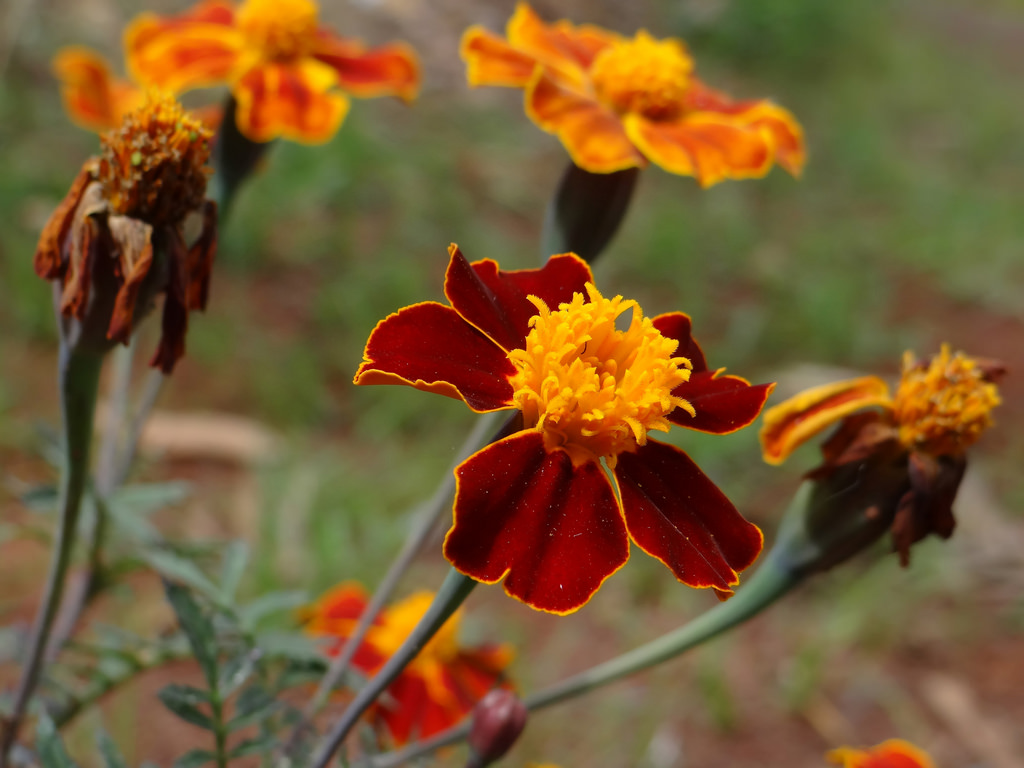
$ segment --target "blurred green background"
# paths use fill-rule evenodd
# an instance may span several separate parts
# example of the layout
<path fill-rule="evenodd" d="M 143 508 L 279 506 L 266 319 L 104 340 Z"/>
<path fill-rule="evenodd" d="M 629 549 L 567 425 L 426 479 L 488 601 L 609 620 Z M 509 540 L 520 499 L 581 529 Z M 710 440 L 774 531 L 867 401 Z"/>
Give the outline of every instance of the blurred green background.
<path fill-rule="evenodd" d="M 952 543 L 924 542 L 907 572 L 881 552 L 831 575 L 727 640 L 656 672 L 536 718 L 508 765 L 542 759 L 570 766 L 821 765 L 824 750 L 842 740 L 869 743 L 900 734 L 933 750 L 941 765 L 1024 765 L 992 762 L 1000 738 L 1024 755 L 1024 738 L 999 723 L 1024 722 L 1022 481 L 1024 361 L 1024 5 L 1020 0 L 639 0 L 631 2 L 536 2 L 540 15 L 686 39 L 707 83 L 742 98 L 770 97 L 795 113 L 806 131 L 810 161 L 800 181 L 777 169 L 764 180 L 726 182 L 708 190 L 652 167 L 644 172 L 624 226 L 596 270 L 601 291 L 637 298 L 649 314 L 680 309 L 689 313 L 711 363 L 753 380 L 780 380 L 780 394 L 857 370 L 895 377 L 904 348 L 930 355 L 943 340 L 973 355 L 1002 358 L 1011 366 L 996 429 L 982 441 L 959 506 L 962 529 Z M 354 0 L 323 5 L 323 17 L 343 34 L 374 41 L 406 38 L 422 53 L 424 90 L 412 108 L 388 101 L 356 102 L 341 132 L 324 147 L 278 143 L 242 194 L 221 235 L 210 308 L 190 321 L 188 351 L 160 401 L 171 411 L 217 411 L 245 415 L 283 438 L 284 451 L 258 467 L 150 457 L 142 471 L 158 477 L 188 476 L 203 502 L 189 513 L 203 532 L 247 536 L 257 549 L 249 590 L 295 585 L 314 593 L 346 577 L 374 583 L 402 539 L 408 506 L 431 491 L 473 421 L 461 404 L 402 388 L 354 389 L 349 382 L 375 322 L 406 303 L 439 298 L 448 242 L 457 242 L 470 259 L 493 258 L 509 269 L 535 266 L 542 213 L 567 158 L 557 140 L 535 128 L 523 114 L 521 91 L 467 88 L 457 53 L 458 35 L 472 22 L 501 30 L 514 4 L 465 0 Z M 31 259 L 39 229 L 97 142 L 64 116 L 48 61 L 62 44 L 91 44 L 120 65 L 119 34 L 126 21 L 143 7 L 171 12 L 184 3 L 113 0 L 7 0 L 0 35 L 0 457 L 16 475 L 32 453 L 34 420 L 56 417 L 54 327 L 48 286 L 33 275 Z M 516 677 L 531 688 L 648 638 L 714 602 L 677 586 L 660 565 L 640 555 L 581 613 L 565 619 L 535 615 L 491 589 L 477 591 L 470 637 L 507 637 L 521 646 Z M 766 532 L 814 454 L 807 448 L 782 470 L 762 465 L 753 429 L 725 438 L 674 436 Z M 933 693 L 936 675 L 946 675 L 1001 735 L 980 746 L 959 732 Z M 409 584 L 438 581 L 444 565 L 436 553 L 420 561 Z M 139 742 L 135 756 L 153 757 L 160 747 Z M 253 513 L 239 523 L 240 493 Z M 133 744 L 128 719 L 119 738 Z"/>

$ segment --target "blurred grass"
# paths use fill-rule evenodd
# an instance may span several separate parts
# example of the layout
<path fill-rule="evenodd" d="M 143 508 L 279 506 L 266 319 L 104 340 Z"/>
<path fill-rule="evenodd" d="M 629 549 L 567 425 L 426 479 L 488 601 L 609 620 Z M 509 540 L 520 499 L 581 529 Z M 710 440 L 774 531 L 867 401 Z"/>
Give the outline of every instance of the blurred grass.
<path fill-rule="evenodd" d="M 966 339 L 949 307 L 966 306 L 1024 322 L 1024 219 L 1019 212 L 1024 193 L 1024 101 L 1018 97 L 1024 54 L 1009 68 L 984 33 L 991 21 L 1024 46 L 1024 6 L 1018 0 L 822 2 L 818 0 L 697 0 L 638 4 L 636 11 L 656 35 L 683 34 L 694 50 L 703 79 L 742 98 L 769 96 L 798 115 L 806 131 L 811 159 L 799 182 L 776 169 L 766 180 L 725 183 L 708 190 L 655 168 L 645 171 L 624 228 L 596 270 L 601 289 L 636 297 L 650 314 L 682 308 L 691 315 L 711 363 L 752 379 L 767 380 L 789 365 L 809 361 L 896 373 L 900 351 L 943 335 L 993 354 L 1000 339 Z M 448 242 L 457 241 L 470 259 L 493 258 L 509 269 L 537 265 L 536 242 L 544 206 L 565 161 L 563 149 L 524 117 L 519 94 L 435 81 L 411 109 L 385 101 L 357 102 L 339 136 L 322 148 L 278 143 L 240 198 L 222 233 L 210 310 L 190 323 L 187 355 L 166 396 L 174 407 L 232 409 L 268 421 L 291 437 L 290 459 L 260 476 L 264 514 L 253 590 L 294 579 L 315 591 L 351 574 L 373 583 L 404 534 L 403 511 L 432 488 L 472 419 L 461 405 L 400 388 L 355 389 L 349 385 L 367 335 L 378 320 L 407 303 L 439 298 Z M 69 31 L 51 34 L 37 18 L 13 53 L 0 92 L 0 432 L 19 435 L 37 412 L 53 408 L 48 388 L 54 335 L 48 288 L 32 272 L 31 257 L 38 231 L 96 141 L 66 122 L 48 69 L 48 58 Z M 777 683 L 781 701 L 798 709 L 807 705 L 831 666 L 853 647 L 907 643 L 903 617 L 914 606 L 936 600 L 962 608 L 968 599 L 930 543 L 908 573 L 895 573 L 891 558 L 861 573 L 833 577 L 815 588 L 801 610 L 832 617 L 812 632 L 797 610 L 782 609 L 773 630 L 797 639 L 793 662 Z M 706 603 L 675 589 L 659 564 L 639 556 L 596 602 L 585 622 L 606 628 L 612 644 L 639 642 L 667 615 L 690 614 Z M 800 467 L 778 471 L 761 465 L 752 429 L 726 438 L 674 434 L 741 507 L 770 529 L 774 505 L 791 489 Z M 659 727 L 649 705 L 669 701 L 678 683 L 651 679 L 648 707 L 631 715 L 630 728 L 595 734 L 580 757 L 607 752 L 609 764 L 626 764 Z M 712 653 L 697 673 L 695 700 L 680 711 L 724 729 L 744 714 L 721 658 Z M 301 517 L 305 560 L 298 576 L 281 573 L 279 518 Z M 520 671 L 541 681 L 571 655 L 582 624 L 573 617 L 557 630 L 555 661 Z M 622 700 L 602 699 L 589 710 L 600 723 L 629 709 L 628 686 Z M 1024 442 L 1011 430 L 1001 437 L 1002 471 L 1024 454 Z M 517 605 L 499 623 L 511 640 L 531 641 Z M 286 495 L 304 471 L 313 474 L 313 490 L 299 511 Z M 652 609 L 652 625 L 622 627 L 620 612 L 638 604 Z M 1024 498 L 1024 480 L 1009 471 L 997 481 L 1009 504 Z M 554 719 L 531 735 L 527 750 L 557 727 L 581 736 L 582 725 Z M 969 36 L 950 33 L 949 14 L 984 20 Z M 901 595 L 880 610 L 876 595 L 898 580 Z M 957 622 L 945 615 L 939 626 L 955 632 Z"/>

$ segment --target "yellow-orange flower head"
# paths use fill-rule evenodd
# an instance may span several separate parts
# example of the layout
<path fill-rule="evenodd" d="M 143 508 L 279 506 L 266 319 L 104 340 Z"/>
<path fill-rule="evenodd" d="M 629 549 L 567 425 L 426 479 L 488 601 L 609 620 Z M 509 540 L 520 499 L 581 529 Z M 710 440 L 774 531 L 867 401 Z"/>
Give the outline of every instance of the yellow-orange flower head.
<path fill-rule="evenodd" d="M 902 377 L 893 400 L 893 412 L 901 443 L 910 450 L 919 449 L 934 455 L 957 455 L 976 441 L 983 431 L 992 425 L 991 410 L 1001 403 L 997 387 L 975 360 L 960 353 L 952 354 L 948 345 L 943 345 L 940 352 L 928 363 L 918 362 L 910 351 L 904 353 Z"/>
<path fill-rule="evenodd" d="M 434 593 L 424 590 L 412 595 L 387 609 L 383 623 L 371 629 L 366 637 L 385 658 L 389 658 L 395 654 L 425 614 L 434 599 Z M 457 657 L 460 651 L 458 633 L 463 611 L 459 610 L 454 613 L 428 642 L 408 667 L 412 671 L 425 674 L 432 680 L 439 675 L 439 669 Z"/>
<path fill-rule="evenodd" d="M 318 23 L 318 7 L 312 0 L 246 0 L 237 11 L 236 22 L 250 48 L 260 51 L 266 61 L 287 61 L 310 55 L 313 51 Z"/>
<path fill-rule="evenodd" d="M 618 41 L 601 51 L 593 62 L 590 74 L 598 98 L 620 114 L 631 112 L 641 114 L 652 120 L 671 119 L 679 116 L 693 69 L 693 62 L 681 42 L 671 39 L 657 40 L 641 29 L 634 38 Z"/>
<path fill-rule="evenodd" d="M 189 115 L 170 94 L 155 91 L 148 94 L 143 106 L 126 116 L 120 128 L 101 136 L 102 153 L 98 166 L 97 176 L 112 212 L 143 220 L 155 226 L 182 222 L 188 212 L 199 209 L 203 204 L 209 170 L 206 164 L 210 153 L 211 132 L 197 119 Z"/>
<path fill-rule="evenodd" d="M 507 355 L 518 370 L 511 380 L 516 407 L 523 411 L 525 425 L 542 433 L 548 450 L 560 448 L 567 452 L 576 466 L 604 457 L 613 469 L 618 455 L 646 444 L 648 430 L 669 431 L 668 414 L 679 407 L 694 415 L 693 406 L 684 399 L 671 394 L 675 388 L 689 380 L 691 364 L 685 357 L 673 357 L 679 341 L 663 336 L 643 314 L 636 302 L 620 296 L 606 300 L 591 283 L 586 283 L 587 298 L 577 292 L 570 303 L 563 303 L 552 312 L 541 299 L 528 297 L 537 308 L 524 348 L 510 351 Z M 633 315 L 627 330 L 617 330 L 616 319 L 630 309 Z"/>

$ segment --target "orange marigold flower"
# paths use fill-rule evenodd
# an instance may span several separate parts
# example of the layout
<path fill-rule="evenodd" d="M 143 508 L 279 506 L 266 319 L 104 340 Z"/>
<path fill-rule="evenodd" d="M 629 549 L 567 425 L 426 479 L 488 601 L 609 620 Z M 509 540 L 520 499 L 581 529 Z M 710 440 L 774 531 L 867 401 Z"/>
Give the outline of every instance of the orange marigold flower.
<path fill-rule="evenodd" d="M 592 25 L 576 26 L 564 20 L 546 25 L 525 2 L 520 2 L 507 26 L 506 39 L 475 25 L 465 32 L 461 47 L 470 86 L 492 85 L 524 88 L 526 114 L 541 128 L 558 136 L 577 166 L 593 173 L 609 173 L 653 162 L 671 173 L 695 176 L 705 188 L 727 178 L 764 177 L 775 161 L 797 176 L 806 160 L 801 126 L 788 111 L 768 101 L 735 101 L 703 84 L 693 73 L 694 63 L 682 42 L 673 39 L 657 40 L 642 30 L 630 39 Z"/>
<path fill-rule="evenodd" d="M 62 283 L 60 307 L 63 316 L 80 320 L 87 334 L 100 339 L 99 344 L 129 341 L 135 319 L 148 310 L 157 291 L 165 292 L 160 344 L 151 364 L 168 373 L 183 353 L 188 310 L 205 308 L 216 245 L 216 204 L 205 199 L 211 134 L 199 121 L 188 115 L 169 94 L 152 93 L 138 110 L 127 115 L 119 129 L 101 136 L 102 155 L 86 162 L 68 193 L 42 231 L 33 263 L 38 276 Z M 202 232 L 190 248 L 184 240 L 184 219 L 194 212 L 202 217 Z"/>
<path fill-rule="evenodd" d="M 513 657 L 512 648 L 506 645 L 487 645 L 470 648 L 459 646 L 458 633 L 462 613 L 459 609 L 441 628 L 387 690 L 387 694 L 377 704 L 374 712 L 399 746 L 415 738 L 427 738 L 460 722 L 490 690 L 504 682 L 504 674 Z M 353 666 L 368 676 L 374 675 L 399 648 L 430 606 L 434 594 L 422 590 L 382 611 L 375 620 L 353 658 Z M 328 638 L 327 654 L 337 655 L 354 630 L 368 602 L 368 595 L 358 583 L 348 582 L 332 588 L 304 611 L 305 629 L 311 635 Z"/>
<path fill-rule="evenodd" d="M 672 425 L 725 435 L 755 420 L 774 384 L 751 386 L 746 380 L 709 368 L 691 332 L 690 317 L 678 312 L 646 318 L 636 302 L 599 294 L 587 264 L 573 254 L 554 255 L 542 269 L 503 272 L 491 259 L 470 264 L 453 244 L 444 289 L 451 306 L 428 301 L 408 307 L 380 322 L 369 338 L 355 384 L 401 384 L 459 399 L 479 413 L 508 409 L 519 412 L 509 435 L 480 450 L 457 467 L 453 525 L 445 540 L 444 554 L 459 571 L 487 584 L 503 581 L 505 592 L 537 609 L 563 614 L 578 610 L 629 557 L 629 540 L 667 565 L 681 582 L 694 587 L 710 587 L 726 597 L 762 548 L 762 532 L 745 519 L 681 449 L 648 438 L 649 430 L 668 431 Z"/>
<path fill-rule="evenodd" d="M 868 455 L 891 453 L 893 461 L 907 464 L 908 488 L 895 517 L 892 533 L 903 564 L 908 564 L 910 545 L 932 532 L 948 539 L 955 525 L 951 507 L 966 465 L 965 452 L 992 423 L 991 411 L 1001 402 L 996 383 L 1006 370 L 999 362 L 970 358 L 945 346 L 929 361 L 918 361 L 910 351 L 904 354 L 902 377 L 894 395 L 884 380 L 870 376 L 814 387 L 766 411 L 760 435 L 764 459 L 771 464 L 781 464 L 797 447 L 832 425 L 840 424 L 835 434 L 823 445 L 824 463 L 811 474 L 822 476 L 841 466 L 864 460 Z"/>
<path fill-rule="evenodd" d="M 415 97 L 421 80 L 415 52 L 403 42 L 367 49 L 357 41 L 343 39 L 318 24 L 318 7 L 313 0 L 247 0 L 237 7 L 226 0 L 204 0 L 175 18 L 143 13 L 124 32 L 129 71 L 138 82 L 177 91 L 227 82 L 237 102 L 236 120 L 240 131 L 252 141 L 265 142 L 279 136 L 306 143 L 322 143 L 334 136 L 349 108 L 348 94 L 361 97 L 392 95 L 407 101 Z"/>
<path fill-rule="evenodd" d="M 892 739 L 865 750 L 843 747 L 830 751 L 827 755 L 828 761 L 844 768 L 936 768 L 929 755 L 911 743 L 898 739 Z"/>

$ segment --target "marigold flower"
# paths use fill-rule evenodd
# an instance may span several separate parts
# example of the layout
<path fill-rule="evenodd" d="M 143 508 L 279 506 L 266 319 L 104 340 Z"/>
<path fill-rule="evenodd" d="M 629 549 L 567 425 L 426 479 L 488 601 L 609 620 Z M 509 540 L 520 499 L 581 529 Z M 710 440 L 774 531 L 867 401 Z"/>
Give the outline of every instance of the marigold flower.
<path fill-rule="evenodd" d="M 444 289 L 451 306 L 428 301 L 408 307 L 380 322 L 369 338 L 355 384 L 402 384 L 459 399 L 478 413 L 508 409 L 519 410 L 518 431 L 478 451 L 457 468 L 454 523 L 444 542 L 444 554 L 459 571 L 486 584 L 504 580 L 505 592 L 537 609 L 563 614 L 578 610 L 628 558 L 630 537 L 645 552 L 663 561 L 683 584 L 713 588 L 725 597 L 762 548 L 762 537 L 681 449 L 648 439 L 649 430 L 668 431 L 672 424 L 715 434 L 732 433 L 755 420 L 774 384 L 753 386 L 743 379 L 708 368 L 703 353 L 690 334 L 690 317 L 678 312 L 645 319 L 637 302 L 603 297 L 593 285 L 589 266 L 573 254 L 554 255 L 542 269 L 503 272 L 491 259 L 470 264 L 453 244 Z M 620 331 L 615 320 L 629 312 L 629 327 Z M 614 474 L 615 489 L 601 464 Z"/>
<path fill-rule="evenodd" d="M 525 88 L 525 113 L 541 128 L 558 136 L 577 166 L 593 173 L 607 173 L 654 163 L 672 173 L 695 176 L 705 188 L 727 178 L 763 177 L 776 161 L 795 176 L 801 172 L 805 157 L 802 130 L 791 113 L 769 101 L 735 101 L 705 85 L 693 75 L 694 64 L 683 43 L 675 39 L 657 40 L 642 30 L 630 39 L 592 25 L 576 26 L 565 20 L 546 25 L 525 2 L 520 2 L 507 26 L 506 39 L 475 25 L 464 33 L 461 47 L 470 86 L 491 85 Z"/>
<path fill-rule="evenodd" d="M 892 739 L 865 750 L 843 747 L 830 751 L 827 755 L 828 761 L 844 768 L 935 768 L 935 764 L 927 753 L 910 743 L 899 739 Z"/>
<path fill-rule="evenodd" d="M 823 446 L 824 464 L 811 474 L 821 475 L 871 455 L 890 453 L 894 461 L 906 463 L 909 487 L 893 523 L 894 542 L 905 566 L 909 559 L 909 546 L 931 532 L 948 539 L 955 525 L 951 507 L 966 465 L 964 453 L 992 423 L 991 410 L 1001 403 L 996 382 L 1006 371 L 999 362 L 970 358 L 945 346 L 929 361 L 918 361 L 911 352 L 904 353 L 902 377 L 894 395 L 882 378 L 868 376 L 811 388 L 766 411 L 760 436 L 765 462 L 780 465 L 797 447 L 835 423 L 841 426 Z"/>
<path fill-rule="evenodd" d="M 265 142 L 279 136 L 306 143 L 322 143 L 334 136 L 349 108 L 349 96 L 365 97 L 392 95 L 410 101 L 418 91 L 420 76 L 416 53 L 405 43 L 394 43 L 367 50 L 359 41 L 343 39 L 318 24 L 318 7 L 313 0 L 247 0 L 237 7 L 225 0 L 204 0 L 175 18 L 143 13 L 125 31 L 126 56 L 130 73 L 139 82 L 177 91 L 227 82 L 237 102 L 236 120 L 240 131 L 252 141 Z"/>
<path fill-rule="evenodd" d="M 165 291 L 160 345 L 150 364 L 168 373 L 183 353 L 188 310 L 205 308 L 216 245 L 216 205 L 205 198 L 211 134 L 199 121 L 188 115 L 169 94 L 152 93 L 138 110 L 127 115 L 119 129 L 101 136 L 102 154 L 86 162 L 65 197 L 42 231 L 33 263 L 38 276 L 61 282 L 60 313 L 76 319 L 103 339 L 99 343 L 128 342 L 135 319 L 148 309 L 156 292 Z M 183 229 L 186 216 L 194 213 L 202 216 L 202 233 L 191 247 L 186 246 Z"/>
<path fill-rule="evenodd" d="M 487 645 L 470 648 L 460 646 L 457 639 L 462 613 L 459 609 L 442 627 L 388 689 L 376 706 L 375 713 L 399 746 L 414 738 L 427 738 L 461 721 L 488 692 L 503 682 L 504 673 L 514 656 L 508 645 Z M 422 590 L 382 611 L 375 620 L 353 658 L 353 666 L 367 675 L 373 676 L 399 648 L 430 606 L 434 594 Z M 368 595 L 358 583 L 348 582 L 332 588 L 304 611 L 305 630 L 312 635 L 331 638 L 326 652 L 331 656 L 339 654 L 346 639 L 351 636 L 368 602 Z"/>

